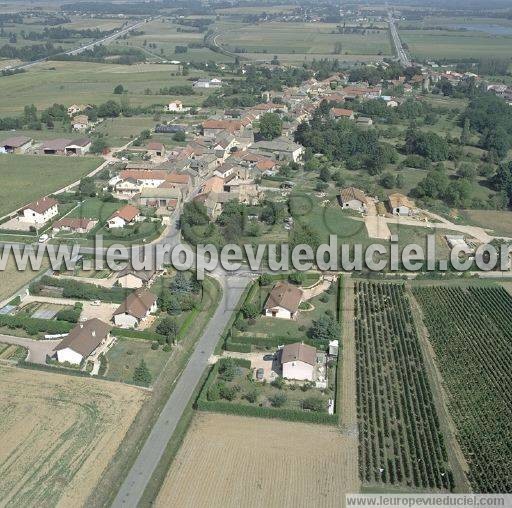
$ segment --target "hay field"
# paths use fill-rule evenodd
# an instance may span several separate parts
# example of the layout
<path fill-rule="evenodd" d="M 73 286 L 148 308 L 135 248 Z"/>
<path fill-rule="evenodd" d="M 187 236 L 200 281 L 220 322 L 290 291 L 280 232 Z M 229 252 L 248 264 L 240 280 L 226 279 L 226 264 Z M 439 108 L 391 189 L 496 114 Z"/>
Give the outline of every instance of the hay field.
<path fill-rule="evenodd" d="M 166 478 L 156 502 L 158 508 L 173 506 L 184 508 L 202 506 L 213 508 L 276 506 L 284 508 L 294 506 L 340 507 L 345 493 L 357 492 L 359 488 L 356 440 L 343 436 L 337 427 L 250 418 L 210 413 L 197 413 L 181 448 Z"/>
<path fill-rule="evenodd" d="M 5 266 L 5 270 L 0 271 L 0 276 L 2 279 L 2 283 L 0 286 L 0 301 L 7 299 L 17 291 L 21 289 L 24 285 L 29 283 L 38 273 L 38 272 L 30 270 L 21 271 L 17 270 L 16 264 L 12 252 L 8 258 L 7 262 Z M 48 262 L 46 258 L 43 263 L 42 269 L 48 268 Z M 0 255 L 2 252 L 0 249 Z"/>
<path fill-rule="evenodd" d="M 0 433 L 2 437 L 0 444 L 0 496 L 2 506 L 81 506 L 96 485 L 109 461 L 115 452 L 143 402 L 144 392 L 136 388 L 95 380 L 22 369 L 0 365 Z"/>
<path fill-rule="evenodd" d="M 346 55 L 387 55 L 391 54 L 388 32 L 384 30 L 369 31 L 365 35 L 359 34 L 338 34 L 336 24 L 293 23 L 274 22 L 254 25 L 244 25 L 238 28 L 234 25 L 231 29 L 226 23 L 224 31 L 219 29 L 220 34 L 217 38 L 217 43 L 232 49 L 236 47 L 243 48 L 249 54 L 256 53 L 272 55 L 277 54 L 315 55 L 331 55 L 330 58 L 337 57 L 342 60 Z M 336 42 L 342 43 L 342 54 L 338 55 L 333 54 Z M 243 56 L 248 56 L 244 52 Z"/>

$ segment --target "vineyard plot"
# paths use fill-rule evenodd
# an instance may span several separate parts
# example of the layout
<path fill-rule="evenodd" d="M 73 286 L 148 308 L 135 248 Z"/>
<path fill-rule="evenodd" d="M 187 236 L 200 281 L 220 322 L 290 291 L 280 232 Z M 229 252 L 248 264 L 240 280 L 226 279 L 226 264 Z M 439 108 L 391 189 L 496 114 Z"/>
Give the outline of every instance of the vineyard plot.
<path fill-rule="evenodd" d="M 413 292 L 423 311 L 424 319 L 448 393 L 450 411 L 458 432 L 458 439 L 469 465 L 468 477 L 473 489 L 478 492 L 487 493 L 493 492 L 512 493 L 512 298 L 502 287 L 470 287 L 466 288 L 429 286 L 414 288 Z"/>
<path fill-rule="evenodd" d="M 371 484 L 384 484 L 404 487 L 440 490 L 453 490 L 453 478 L 448 463 L 446 450 L 424 364 L 420 345 L 404 286 L 395 284 L 358 282 L 355 287 L 355 324 L 357 359 L 357 399 L 358 407 L 360 474 L 362 481 Z"/>

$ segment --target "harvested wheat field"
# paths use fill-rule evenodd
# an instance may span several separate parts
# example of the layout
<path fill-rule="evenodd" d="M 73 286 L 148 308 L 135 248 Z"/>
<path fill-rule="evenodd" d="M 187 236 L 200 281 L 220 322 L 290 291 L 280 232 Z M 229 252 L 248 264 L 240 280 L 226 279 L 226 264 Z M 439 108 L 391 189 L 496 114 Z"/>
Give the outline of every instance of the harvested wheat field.
<path fill-rule="evenodd" d="M 0 436 L 0 497 L 2 506 L 81 506 L 94 488 L 138 411 L 146 395 L 137 388 L 86 378 L 82 378 L 0 365 Z"/>
<path fill-rule="evenodd" d="M 182 446 L 173 463 L 158 497 L 156 507 L 163 508 L 174 506 L 182 508 L 214 507 L 294 507 L 298 506 L 341 507 L 345 493 L 357 492 L 359 488 L 357 460 L 357 443 L 355 439 L 344 437 L 336 427 L 242 417 L 211 413 L 197 413 Z"/>

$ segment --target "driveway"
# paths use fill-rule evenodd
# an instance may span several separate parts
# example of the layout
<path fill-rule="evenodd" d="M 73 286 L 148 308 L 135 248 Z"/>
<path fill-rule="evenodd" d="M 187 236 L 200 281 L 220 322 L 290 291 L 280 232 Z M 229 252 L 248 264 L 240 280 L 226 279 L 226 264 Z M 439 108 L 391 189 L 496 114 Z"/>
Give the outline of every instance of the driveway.
<path fill-rule="evenodd" d="M 99 305 L 95 305 L 90 301 L 72 299 L 48 297 L 32 295 L 27 295 L 22 300 L 22 304 L 25 305 L 32 302 L 39 302 L 56 304 L 61 305 L 73 306 L 75 302 L 81 302 L 83 305 L 83 310 L 81 316 L 82 320 L 87 320 L 97 318 L 108 323 L 112 318 L 114 312 L 119 306 L 119 304 L 115 304 L 101 302 Z"/>
<path fill-rule="evenodd" d="M 221 357 L 228 357 L 249 360 L 251 363 L 251 369 L 254 369 L 254 377 L 257 370 L 261 368 L 263 369 L 263 380 L 271 381 L 277 378 L 282 372 L 279 362 L 276 358 L 278 354 L 274 354 L 275 360 L 264 360 L 263 357 L 272 353 L 271 352 L 259 353 L 247 353 L 224 351 Z"/>
<path fill-rule="evenodd" d="M 21 346 L 28 349 L 27 361 L 40 364 L 46 364 L 46 356 L 52 354 L 56 346 L 60 343 L 62 339 L 54 340 L 35 340 L 27 338 L 17 337 L 5 335 L 0 335 L 0 343 Z"/>
<path fill-rule="evenodd" d="M 367 205 L 367 213 L 364 219 L 365 224 L 369 238 L 388 240 L 391 236 L 391 232 L 388 226 L 385 218 L 378 215 L 377 212 L 375 203 L 370 201 Z"/>

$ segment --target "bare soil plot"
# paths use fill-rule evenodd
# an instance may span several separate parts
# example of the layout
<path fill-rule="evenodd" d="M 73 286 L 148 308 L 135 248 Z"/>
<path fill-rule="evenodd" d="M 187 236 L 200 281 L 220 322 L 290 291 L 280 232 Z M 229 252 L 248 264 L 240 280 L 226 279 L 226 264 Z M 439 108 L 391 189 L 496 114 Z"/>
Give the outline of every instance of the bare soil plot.
<path fill-rule="evenodd" d="M 0 365 L 0 433 L 2 437 L 0 444 L 0 498 L 4 506 L 80 506 L 93 490 L 139 409 L 145 396 L 140 389 L 117 384 L 50 373 L 22 369 Z"/>
<path fill-rule="evenodd" d="M 182 508 L 202 506 L 229 508 L 230 507 L 291 506 L 340 507 L 345 494 L 358 491 L 357 445 L 350 439 L 345 438 L 336 427 L 250 418 L 210 413 L 198 413 L 168 474 L 156 502 L 156 507 L 178 506 Z"/>

